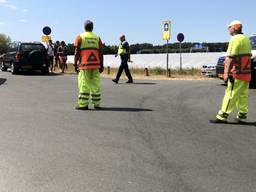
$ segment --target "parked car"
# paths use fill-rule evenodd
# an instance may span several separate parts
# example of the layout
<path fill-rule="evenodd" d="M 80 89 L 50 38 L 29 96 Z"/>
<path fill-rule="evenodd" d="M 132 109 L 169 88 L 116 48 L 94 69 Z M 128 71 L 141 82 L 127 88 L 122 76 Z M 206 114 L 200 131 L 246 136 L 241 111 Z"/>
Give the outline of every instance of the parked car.
<path fill-rule="evenodd" d="M 251 88 L 252 87 L 256 87 L 256 35 L 252 36 L 251 35 L 250 39 L 252 43 L 252 49 L 253 47 L 251 60 L 252 62 L 252 79 L 250 83 Z M 226 56 L 227 55 L 222 55 L 218 60 L 218 62 L 216 68 L 216 73 L 217 77 L 219 77 L 221 79 L 225 78 L 224 77 L 224 64 Z"/>
<path fill-rule="evenodd" d="M 21 71 L 30 71 L 39 70 L 44 74 L 50 73 L 49 72 L 49 59 L 46 48 L 45 48 L 43 44 L 39 43 L 22 43 L 18 42 L 20 43 L 12 43 L 7 53 L 3 55 L 1 63 L 1 70 L 6 72 L 9 67 L 11 70 L 12 74 L 16 74 L 20 72 Z"/>
<path fill-rule="evenodd" d="M 203 65 L 201 70 L 202 72 L 200 73 L 204 76 L 211 77 L 216 77 L 216 64 L 205 64 L 207 65 Z"/>

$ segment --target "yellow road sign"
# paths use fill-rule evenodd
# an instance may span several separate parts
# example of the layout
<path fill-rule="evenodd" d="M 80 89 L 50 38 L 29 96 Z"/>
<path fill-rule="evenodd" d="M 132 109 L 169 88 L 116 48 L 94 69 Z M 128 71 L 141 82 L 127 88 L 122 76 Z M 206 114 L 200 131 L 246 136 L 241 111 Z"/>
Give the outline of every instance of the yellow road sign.
<path fill-rule="evenodd" d="M 163 39 L 164 40 L 168 40 L 166 41 L 170 40 L 171 34 L 171 21 L 170 20 L 167 20 L 163 21 L 162 27 Z"/>
<path fill-rule="evenodd" d="M 51 36 L 45 36 L 47 35 L 43 36 L 42 37 L 42 42 L 48 43 L 51 39 Z"/>

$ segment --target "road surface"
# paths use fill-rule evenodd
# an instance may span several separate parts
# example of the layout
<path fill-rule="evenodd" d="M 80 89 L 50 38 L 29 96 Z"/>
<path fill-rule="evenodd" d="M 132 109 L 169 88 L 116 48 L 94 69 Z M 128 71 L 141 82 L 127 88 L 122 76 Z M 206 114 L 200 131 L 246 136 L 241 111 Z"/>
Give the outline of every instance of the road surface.
<path fill-rule="evenodd" d="M 13 76 L 9 73 L 0 72 L 0 103 L 1 109 L 0 122 L 0 192 L 135 192 L 249 192 L 256 191 L 256 127 L 254 123 L 256 115 L 256 90 L 251 91 L 249 120 L 252 124 L 245 126 L 232 124 L 226 125 L 217 125 L 209 124 L 208 120 L 214 118 L 219 108 L 225 89 L 220 80 L 206 81 L 139 81 L 133 85 L 120 84 L 115 86 L 108 78 L 102 80 L 103 103 L 104 111 L 74 111 L 77 99 L 76 76 L 66 75 L 67 76 L 55 75 L 44 76 L 36 75 L 23 75 Z M 234 121 L 235 113 L 230 120 Z"/>

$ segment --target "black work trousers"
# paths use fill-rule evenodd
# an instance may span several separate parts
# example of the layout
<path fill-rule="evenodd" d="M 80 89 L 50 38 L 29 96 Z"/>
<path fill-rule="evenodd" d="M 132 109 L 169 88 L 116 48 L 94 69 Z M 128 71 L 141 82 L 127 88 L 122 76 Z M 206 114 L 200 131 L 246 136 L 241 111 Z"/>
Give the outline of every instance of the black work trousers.
<path fill-rule="evenodd" d="M 128 65 L 128 58 L 121 58 L 121 64 L 118 71 L 116 78 L 116 79 L 118 82 L 123 72 L 124 69 L 125 71 L 125 73 L 127 77 L 129 80 L 129 81 L 133 82 L 133 79 L 130 72 Z"/>

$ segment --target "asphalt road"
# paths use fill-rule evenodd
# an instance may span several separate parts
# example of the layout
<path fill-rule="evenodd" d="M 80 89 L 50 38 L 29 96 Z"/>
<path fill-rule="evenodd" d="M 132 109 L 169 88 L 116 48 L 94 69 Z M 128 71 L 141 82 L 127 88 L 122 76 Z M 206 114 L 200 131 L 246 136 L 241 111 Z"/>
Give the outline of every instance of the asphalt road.
<path fill-rule="evenodd" d="M 77 95 L 76 76 L 54 76 L 26 75 L 13 76 L 8 73 L 0 73 L 0 104 L 1 108 L 0 123 L 0 192 L 7 192 L 251 192 L 256 191 L 256 128 L 253 124 L 245 126 L 232 124 L 226 125 L 215 125 L 209 124 L 208 120 L 214 118 L 219 108 L 224 92 L 225 87 L 220 85 L 221 81 L 140 81 L 133 85 L 120 84 L 115 86 L 109 79 L 102 80 L 103 105 L 105 110 L 99 111 L 74 111 Z M 251 90 L 249 121 L 254 123 L 256 115 L 256 90 Z M 234 119 L 235 113 L 230 120 Z"/>

